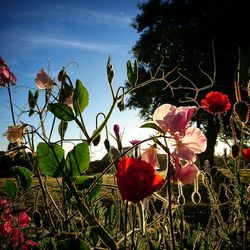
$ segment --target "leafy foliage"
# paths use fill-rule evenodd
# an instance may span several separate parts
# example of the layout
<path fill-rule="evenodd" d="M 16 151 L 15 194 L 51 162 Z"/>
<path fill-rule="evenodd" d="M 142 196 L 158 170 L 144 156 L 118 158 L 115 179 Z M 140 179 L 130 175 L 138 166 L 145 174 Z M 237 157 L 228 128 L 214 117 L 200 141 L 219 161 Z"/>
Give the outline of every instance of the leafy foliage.
<path fill-rule="evenodd" d="M 127 100 L 126 106 L 130 108 L 139 108 L 140 116 L 146 120 L 150 118 L 154 110 L 163 103 L 170 103 L 177 106 L 184 105 L 190 105 L 194 100 L 199 103 L 200 99 L 206 95 L 206 91 L 200 91 L 196 99 L 195 93 L 187 89 L 194 84 L 200 87 L 206 86 L 212 81 L 213 85 L 212 89 L 223 92 L 229 95 L 231 102 L 235 101 L 233 84 L 235 79 L 235 74 L 237 67 L 240 46 L 244 63 L 241 63 L 241 81 L 244 86 L 248 82 L 249 50 L 250 39 L 246 37 L 245 29 L 248 30 L 248 14 L 246 10 L 249 7 L 247 1 L 231 1 L 227 0 L 219 1 L 204 1 L 200 2 L 191 0 L 185 1 L 176 0 L 172 1 L 156 0 L 149 0 L 138 5 L 140 12 L 135 18 L 132 25 L 141 36 L 134 46 L 132 50 L 135 57 L 139 63 L 139 79 L 142 80 L 148 78 L 150 74 L 154 74 L 162 61 L 161 67 L 164 71 L 168 70 L 172 73 L 168 75 L 168 80 L 172 87 L 171 89 L 166 82 L 157 82 L 151 86 L 144 86 L 139 90 L 132 92 Z M 213 118 L 199 110 L 196 118 L 202 123 L 207 135 L 209 147 L 205 153 L 212 165 L 216 138 L 219 133 L 219 125 L 215 122 Z M 223 118 L 225 127 L 228 127 L 230 112 Z M 224 133 L 230 137 L 230 129 L 225 129 Z M 214 45 L 214 53 L 215 59 L 213 59 L 212 40 Z M 201 157 L 201 162 L 204 162 L 203 157 Z M 210 130 L 211 126 L 216 129 Z M 176 88 L 173 93 L 172 88 Z"/>

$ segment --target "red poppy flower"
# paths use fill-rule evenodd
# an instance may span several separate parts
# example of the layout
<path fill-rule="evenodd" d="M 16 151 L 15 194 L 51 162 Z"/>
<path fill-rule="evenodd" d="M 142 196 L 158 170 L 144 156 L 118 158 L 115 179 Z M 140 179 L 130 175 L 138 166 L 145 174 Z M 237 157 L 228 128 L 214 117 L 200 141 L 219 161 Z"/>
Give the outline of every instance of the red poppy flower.
<path fill-rule="evenodd" d="M 125 157 L 118 162 L 118 168 L 116 176 L 117 180 L 118 188 L 121 194 L 123 200 L 127 200 L 135 203 L 140 201 L 146 197 L 149 196 L 163 186 L 164 182 L 163 177 L 155 173 L 155 168 L 148 163 L 140 159 L 127 157 Z"/>
<path fill-rule="evenodd" d="M 246 149 L 242 149 L 242 154 L 245 159 L 249 161 L 250 161 L 250 148 L 244 148 Z"/>
<path fill-rule="evenodd" d="M 206 97 L 201 100 L 201 104 L 203 109 L 210 113 L 216 114 L 219 113 L 223 113 L 230 109 L 231 107 L 231 105 L 229 101 L 228 95 L 222 93 L 217 91 L 212 91 L 207 94 Z"/>

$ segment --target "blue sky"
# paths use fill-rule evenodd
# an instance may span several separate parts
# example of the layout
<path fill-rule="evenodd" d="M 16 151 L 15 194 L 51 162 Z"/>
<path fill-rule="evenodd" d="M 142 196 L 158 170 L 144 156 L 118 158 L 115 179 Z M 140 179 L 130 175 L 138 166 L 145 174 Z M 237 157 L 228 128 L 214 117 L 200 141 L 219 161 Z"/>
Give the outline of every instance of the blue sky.
<path fill-rule="evenodd" d="M 106 63 L 109 55 L 111 56 L 115 72 L 114 86 L 117 87 L 126 81 L 126 60 L 133 60 L 131 49 L 140 35 L 129 25 L 138 12 L 137 4 L 139 1 L 118 0 L 66 1 L 24 1 L 6 1 L 0 10 L 1 33 L 0 46 L 0 55 L 7 63 L 18 79 L 16 86 L 12 90 L 16 115 L 20 114 L 20 108 L 24 107 L 27 102 L 28 89 L 37 89 L 34 81 L 37 72 L 42 68 L 47 69 L 49 60 L 51 73 L 54 79 L 62 67 L 70 62 L 77 62 L 79 66 L 71 65 L 68 71 L 74 83 L 76 79 L 82 80 L 90 95 L 89 105 L 83 114 L 89 134 L 94 130 L 95 116 L 98 112 L 107 112 L 111 104 L 111 97 L 106 78 Z M 122 131 L 124 128 L 124 143 L 128 144 L 129 139 L 142 139 L 146 131 L 138 128 L 141 122 L 138 117 L 138 111 L 128 110 L 124 112 L 115 111 L 109 123 L 109 130 L 112 131 L 112 127 L 116 123 L 120 124 Z M 7 130 L 8 125 L 12 125 L 8 100 L 7 89 L 0 89 L 0 150 L 5 150 L 8 142 L 2 134 Z M 67 137 L 75 138 L 79 136 L 76 125 L 71 124 Z M 20 121 L 35 124 L 34 119 L 20 116 Z M 95 148 L 96 152 L 102 150 Z"/>

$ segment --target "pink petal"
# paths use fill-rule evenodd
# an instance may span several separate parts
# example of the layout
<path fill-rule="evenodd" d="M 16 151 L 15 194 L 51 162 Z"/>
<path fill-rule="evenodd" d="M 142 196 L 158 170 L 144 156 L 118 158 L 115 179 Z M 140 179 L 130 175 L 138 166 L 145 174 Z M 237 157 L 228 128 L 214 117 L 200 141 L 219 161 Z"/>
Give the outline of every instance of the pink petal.
<path fill-rule="evenodd" d="M 157 150 L 155 145 L 151 145 L 149 148 L 143 150 L 145 151 L 141 154 L 141 159 L 145 161 L 155 168 L 155 169 L 159 167 L 160 164 L 159 163 L 157 155 Z"/>
<path fill-rule="evenodd" d="M 153 115 L 153 120 L 161 127 L 163 131 L 168 132 L 170 123 L 171 123 L 171 114 L 173 119 L 175 113 L 176 107 L 170 104 L 164 104 L 162 105 L 156 109 Z M 164 120 L 167 114 L 168 116 L 169 114 L 169 120 Z"/>
<path fill-rule="evenodd" d="M 182 139 L 182 144 L 187 145 L 195 154 L 200 153 L 205 151 L 207 146 L 207 140 L 205 136 L 202 131 L 198 128 L 187 128 L 185 135 Z"/>
<path fill-rule="evenodd" d="M 176 156 L 177 157 L 187 161 L 192 161 L 192 162 L 196 161 L 196 156 L 193 150 L 191 149 L 186 145 L 182 145 L 184 144 L 177 146 L 174 150 L 172 154 L 172 156 Z"/>
<path fill-rule="evenodd" d="M 163 105 L 162 105 L 156 109 L 153 116 L 153 120 L 161 127 L 163 131 L 168 132 L 173 135 L 173 134 L 178 133 L 182 135 L 184 134 L 188 123 L 190 122 L 191 118 L 197 109 L 197 107 L 193 106 L 188 106 L 184 107 L 182 106 L 177 108 L 174 106 L 170 104 L 165 104 Z"/>
<path fill-rule="evenodd" d="M 199 174 L 200 172 L 197 166 L 194 164 L 187 163 L 187 164 L 180 168 L 176 168 L 176 177 L 183 185 L 187 184 L 192 183 Z"/>

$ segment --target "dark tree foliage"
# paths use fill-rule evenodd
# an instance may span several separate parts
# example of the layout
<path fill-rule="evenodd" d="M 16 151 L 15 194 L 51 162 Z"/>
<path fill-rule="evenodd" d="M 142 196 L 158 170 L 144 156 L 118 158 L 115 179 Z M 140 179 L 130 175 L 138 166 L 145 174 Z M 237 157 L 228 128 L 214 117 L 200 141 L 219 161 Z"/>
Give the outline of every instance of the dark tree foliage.
<path fill-rule="evenodd" d="M 212 77 L 215 76 L 213 88 L 200 93 L 197 100 L 198 102 L 206 95 L 208 91 L 215 90 L 228 94 L 232 105 L 235 101 L 234 92 L 234 81 L 236 78 L 236 73 L 239 55 L 239 47 L 242 51 L 246 51 L 250 44 L 249 27 L 249 1 L 241 0 L 174 0 L 170 1 L 158 0 L 149 0 L 138 5 L 140 12 L 135 18 L 132 25 L 139 33 L 140 37 L 133 48 L 132 51 L 139 64 L 139 79 L 147 79 L 149 74 L 148 68 L 152 69 L 152 73 L 159 65 L 160 61 L 164 58 L 162 67 L 165 72 L 170 71 L 179 64 L 180 72 L 193 81 L 199 87 L 205 86 L 211 84 L 208 78 L 202 72 L 199 67 Z M 176 83 L 176 86 L 184 86 L 175 92 L 173 97 L 169 88 L 162 82 L 152 84 L 132 93 L 127 100 L 127 107 L 132 108 L 139 108 L 141 118 L 147 119 L 151 116 L 156 107 L 164 103 L 170 103 L 178 106 L 183 105 L 189 105 L 195 103 L 181 103 L 188 91 L 184 87 L 190 84 L 185 78 L 181 77 Z M 202 162 L 205 156 L 213 165 L 213 160 L 214 148 L 219 131 L 220 125 L 218 121 L 211 115 L 204 112 L 200 109 L 198 113 L 198 123 L 204 124 L 208 141 L 208 145 L 207 150 L 201 158 Z M 216 64 L 214 64 L 212 49 L 212 42 L 213 40 Z M 178 75 L 177 71 L 170 76 L 170 80 L 175 79 Z M 228 119 L 230 112 L 224 118 L 228 124 Z M 216 66 L 216 73 L 214 76 L 214 66 Z M 247 82 L 242 78 L 243 85 Z M 192 97 L 192 93 L 188 94 Z"/>

